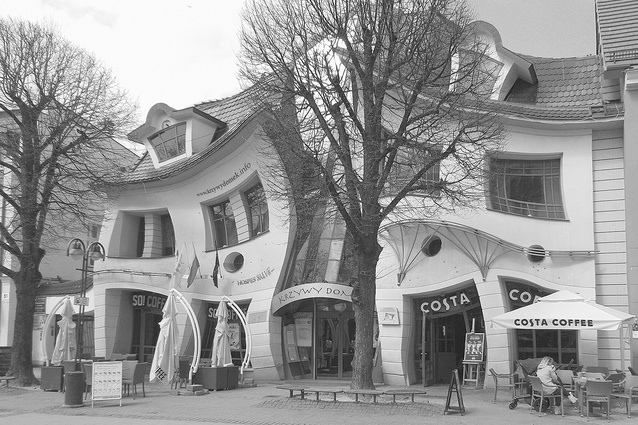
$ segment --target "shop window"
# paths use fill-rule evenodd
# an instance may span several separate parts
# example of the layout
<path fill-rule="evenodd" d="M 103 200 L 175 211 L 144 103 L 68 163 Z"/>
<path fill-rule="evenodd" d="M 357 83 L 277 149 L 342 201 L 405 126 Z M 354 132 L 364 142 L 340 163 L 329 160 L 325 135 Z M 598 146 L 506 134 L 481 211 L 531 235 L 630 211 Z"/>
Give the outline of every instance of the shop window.
<path fill-rule="evenodd" d="M 149 141 L 155 150 L 159 161 L 162 162 L 176 157 L 185 153 L 185 141 L 186 123 L 180 123 L 163 129 L 149 137 Z"/>
<path fill-rule="evenodd" d="M 238 244 L 238 236 L 234 213 L 229 200 L 209 207 L 212 220 L 215 244 L 215 248 L 221 248 L 227 246 Z"/>
<path fill-rule="evenodd" d="M 259 183 L 245 192 L 245 196 L 247 207 L 247 212 L 250 236 L 252 238 L 262 233 L 266 232 L 269 228 L 269 222 L 268 207 L 263 185 Z"/>
<path fill-rule="evenodd" d="M 231 335 L 230 341 L 231 349 L 231 354 L 234 365 L 240 366 L 244 358 L 246 351 L 246 333 L 236 312 L 228 305 L 228 324 Z M 208 309 L 207 318 L 202 338 L 201 358 L 208 359 L 212 358 L 212 350 L 217 322 L 216 314 L 219 303 L 210 303 Z M 249 304 L 237 304 L 244 314 L 247 315 Z"/>
<path fill-rule="evenodd" d="M 577 345 L 578 337 L 578 331 L 572 330 L 550 330 L 516 329 L 516 346 L 515 351 L 517 359 L 538 358 L 546 356 L 550 356 L 558 363 L 565 364 L 573 360 L 574 364 L 578 364 L 578 349 Z M 551 292 L 542 290 L 536 287 L 518 282 L 506 282 L 505 286 L 511 310 L 517 309 L 533 303 L 540 298 L 550 294 Z"/>
<path fill-rule="evenodd" d="M 560 159 L 527 160 L 519 159 L 508 159 L 494 157 L 490 159 L 489 196 L 489 207 L 494 210 L 529 217 L 555 219 L 565 219 L 561 192 L 560 171 Z"/>

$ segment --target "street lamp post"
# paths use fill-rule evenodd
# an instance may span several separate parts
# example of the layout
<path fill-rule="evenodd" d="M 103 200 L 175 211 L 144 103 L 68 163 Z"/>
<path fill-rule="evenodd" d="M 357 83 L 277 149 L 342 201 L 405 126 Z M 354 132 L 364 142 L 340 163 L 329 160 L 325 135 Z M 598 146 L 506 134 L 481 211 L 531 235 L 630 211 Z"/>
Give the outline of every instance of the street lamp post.
<path fill-rule="evenodd" d="M 69 243 L 67 249 L 67 255 L 75 259 L 82 259 L 81 278 L 81 289 L 79 301 L 79 311 L 77 329 L 77 335 L 76 366 L 78 365 L 83 349 L 83 322 L 86 304 L 88 306 L 88 299 L 86 296 L 89 259 L 96 261 L 105 259 L 105 250 L 103 245 L 98 242 L 92 242 L 86 247 L 83 241 L 77 238 L 73 238 Z"/>

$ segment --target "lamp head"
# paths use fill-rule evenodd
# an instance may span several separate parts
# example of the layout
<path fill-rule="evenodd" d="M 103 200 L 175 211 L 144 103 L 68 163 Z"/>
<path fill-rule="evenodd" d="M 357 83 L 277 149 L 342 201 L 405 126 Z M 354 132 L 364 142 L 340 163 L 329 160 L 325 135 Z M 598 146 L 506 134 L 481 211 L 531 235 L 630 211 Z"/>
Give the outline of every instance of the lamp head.
<path fill-rule="evenodd" d="M 85 248 L 82 242 L 78 239 L 73 239 L 70 243 L 67 250 L 67 256 L 69 256 L 76 260 L 78 259 L 82 259 L 84 255 L 85 251 Z"/>
<path fill-rule="evenodd" d="M 102 260 L 105 258 L 103 247 L 100 243 L 95 242 L 90 245 L 89 253 L 89 257 L 93 260 L 95 261 Z"/>

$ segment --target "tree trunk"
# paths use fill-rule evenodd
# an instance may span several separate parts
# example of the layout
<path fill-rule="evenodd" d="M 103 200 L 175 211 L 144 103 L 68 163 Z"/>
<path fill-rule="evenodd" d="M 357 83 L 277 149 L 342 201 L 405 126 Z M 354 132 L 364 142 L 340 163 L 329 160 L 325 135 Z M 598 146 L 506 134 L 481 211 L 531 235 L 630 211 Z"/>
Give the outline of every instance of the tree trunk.
<path fill-rule="evenodd" d="M 353 362 L 353 375 L 351 383 L 351 389 L 375 389 L 372 377 L 373 367 L 374 315 L 376 300 L 376 268 L 380 252 L 375 232 L 373 236 L 366 237 L 366 242 L 356 247 L 358 256 L 359 268 L 358 280 L 354 282 L 352 297 L 353 308 L 356 326 L 355 345 L 355 352 Z"/>
<path fill-rule="evenodd" d="M 32 355 L 33 349 L 33 326 L 35 305 L 36 287 L 34 281 L 36 277 L 33 268 L 27 272 L 18 273 L 15 280 L 16 294 L 16 310 L 13 345 L 11 355 L 11 364 L 9 373 L 16 378 L 18 385 L 23 386 L 31 386 L 39 383 L 33 373 Z"/>

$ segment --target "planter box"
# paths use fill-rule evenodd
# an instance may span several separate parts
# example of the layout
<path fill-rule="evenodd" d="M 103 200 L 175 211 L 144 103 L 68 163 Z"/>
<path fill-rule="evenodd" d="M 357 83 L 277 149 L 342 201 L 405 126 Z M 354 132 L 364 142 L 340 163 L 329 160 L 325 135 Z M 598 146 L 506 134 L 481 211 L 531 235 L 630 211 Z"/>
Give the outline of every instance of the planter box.
<path fill-rule="evenodd" d="M 48 391 L 61 391 L 63 388 L 63 376 L 64 368 L 61 366 L 51 366 L 47 367 L 41 367 L 41 389 Z"/>
<path fill-rule="evenodd" d="M 237 388 L 238 382 L 239 368 L 236 366 L 229 366 L 227 367 L 200 367 L 193 376 L 193 384 L 200 384 L 205 388 L 210 390 L 229 389 L 233 389 Z"/>

